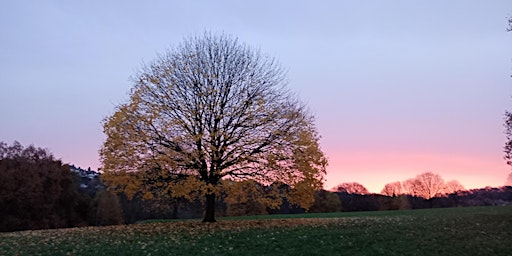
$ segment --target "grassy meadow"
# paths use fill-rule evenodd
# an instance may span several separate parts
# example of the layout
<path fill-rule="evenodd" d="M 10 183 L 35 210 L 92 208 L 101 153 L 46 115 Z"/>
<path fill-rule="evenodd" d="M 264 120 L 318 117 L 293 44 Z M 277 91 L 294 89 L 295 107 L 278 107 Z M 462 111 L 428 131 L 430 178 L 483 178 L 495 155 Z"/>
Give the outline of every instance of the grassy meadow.
<path fill-rule="evenodd" d="M 197 220 L 190 221 L 153 221 L 131 225 L 12 232 L 8 233 L 0 233 L 0 255 L 510 255 L 512 240 L 512 205 L 491 207 L 456 208 L 397 211 L 282 215 L 272 215 L 231 218 L 222 218 L 216 223 L 202 223 Z"/>

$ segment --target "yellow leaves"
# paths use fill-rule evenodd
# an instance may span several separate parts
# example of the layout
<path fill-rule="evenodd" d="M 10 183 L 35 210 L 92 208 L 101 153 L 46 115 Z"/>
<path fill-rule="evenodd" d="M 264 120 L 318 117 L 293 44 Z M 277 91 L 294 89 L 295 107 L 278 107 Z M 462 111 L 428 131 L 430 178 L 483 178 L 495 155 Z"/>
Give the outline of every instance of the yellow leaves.
<path fill-rule="evenodd" d="M 105 254 L 105 250 L 112 252 L 113 248 L 134 255 L 146 255 L 159 249 L 163 251 L 154 253 L 158 255 L 169 255 L 169 248 L 175 248 L 183 244 L 187 245 L 203 237 L 210 236 L 214 238 L 214 246 L 219 246 L 219 238 L 231 239 L 230 236 L 235 236 L 237 232 L 256 229 L 269 229 L 264 232 L 258 232 L 258 236 L 272 232 L 279 232 L 277 229 L 305 226 L 323 226 L 350 221 L 350 218 L 339 219 L 335 218 L 326 219 L 286 219 L 264 220 L 243 220 L 223 221 L 207 224 L 195 221 L 166 222 L 96 227 L 27 231 L 7 233 L 0 233 L 0 245 L 2 249 L 10 249 L 14 251 L 25 252 L 20 255 L 34 255 L 48 253 L 62 255 L 67 254 L 64 250 L 79 249 L 72 254 Z M 223 236 L 222 231 L 234 231 L 228 236 Z M 237 254 L 244 254 L 241 250 Z M 6 255 L 13 255 L 7 252 Z"/>
<path fill-rule="evenodd" d="M 263 201 L 264 193 L 262 190 L 262 186 L 253 180 L 247 180 L 236 182 L 227 180 L 222 182 L 223 186 L 223 190 L 227 195 L 225 199 L 224 199 L 226 203 L 247 203 L 250 199 L 255 201 L 259 201 L 259 200 Z"/>
<path fill-rule="evenodd" d="M 265 187 L 253 180 L 238 181 L 224 180 L 222 184 L 223 191 L 226 195 L 224 201 L 227 205 L 226 214 L 229 216 L 250 215 L 267 214 L 267 208 L 278 208 L 282 202 L 281 197 L 270 192 L 268 187 Z"/>
<path fill-rule="evenodd" d="M 115 172 L 107 171 L 100 176 L 103 183 L 107 185 L 109 189 L 114 191 L 118 193 L 122 192 L 126 194 L 129 199 L 133 198 L 133 197 L 139 190 L 143 181 L 138 177 L 137 177 L 136 173 L 130 173 L 119 171 L 121 172 Z"/>
<path fill-rule="evenodd" d="M 145 192 L 142 197 L 144 200 L 149 200 L 154 199 L 154 198 L 153 194 L 149 192 Z"/>
<path fill-rule="evenodd" d="M 158 85 L 160 83 L 159 79 L 155 77 L 151 77 L 150 80 L 151 83 Z"/>
<path fill-rule="evenodd" d="M 292 188 L 292 189 L 289 193 L 288 197 L 287 197 L 291 204 L 297 205 L 307 210 L 309 210 L 309 209 L 314 202 L 314 193 L 316 190 L 317 184 L 311 182 L 311 181 L 304 180 L 299 182 Z"/>
<path fill-rule="evenodd" d="M 204 195 L 207 190 L 208 190 L 206 184 L 197 178 L 193 176 L 189 176 L 184 179 L 170 184 L 169 183 L 172 193 L 173 197 L 182 197 L 189 201 L 193 200 L 197 198 L 201 195 Z"/>
<path fill-rule="evenodd" d="M 284 173 L 280 174 L 283 181 L 291 186 L 291 191 L 288 192 L 287 197 L 290 203 L 297 205 L 307 210 L 314 203 L 314 192 L 322 187 L 322 180 L 326 172 L 327 160 L 320 148 L 318 142 L 319 138 L 313 128 L 309 126 L 304 126 L 301 130 L 288 139 L 293 140 L 292 147 L 291 165 L 286 166 L 269 158 L 269 163 L 280 165 L 284 167 Z"/>
<path fill-rule="evenodd" d="M 260 59 L 252 60 L 242 52 L 243 59 L 238 59 L 243 63 L 223 63 L 234 56 L 220 56 L 209 60 L 203 51 L 213 45 L 203 45 L 203 41 L 197 41 L 182 53 L 165 55 L 141 72 L 131 93 L 129 102 L 120 106 L 114 114 L 104 121 L 104 130 L 107 138 L 100 152 L 105 173 L 123 173 L 140 172 L 142 176 L 134 175 L 112 175 L 109 183 L 132 194 L 138 189 L 141 196 L 150 198 L 146 191 L 155 197 L 164 196 L 192 199 L 204 194 L 219 194 L 223 188 L 217 185 L 221 178 L 253 179 L 267 185 L 277 180 L 285 183 L 297 191 L 297 202 L 307 206 L 309 200 L 305 195 L 313 188 L 320 187 L 327 161 L 319 147 L 317 133 L 310 117 L 301 103 L 282 86 L 282 71 L 271 63 L 258 63 Z M 256 200 L 262 204 L 274 207 L 276 203 L 265 197 L 251 199 L 243 194 L 257 193 L 259 188 L 249 181 L 236 188 L 228 188 L 228 197 L 233 193 L 237 201 L 242 203 Z M 161 177 L 147 185 L 145 179 L 155 168 L 181 175 L 177 180 L 160 172 Z M 192 47 L 197 42 L 200 49 Z M 191 59 L 189 50 L 195 55 Z"/>

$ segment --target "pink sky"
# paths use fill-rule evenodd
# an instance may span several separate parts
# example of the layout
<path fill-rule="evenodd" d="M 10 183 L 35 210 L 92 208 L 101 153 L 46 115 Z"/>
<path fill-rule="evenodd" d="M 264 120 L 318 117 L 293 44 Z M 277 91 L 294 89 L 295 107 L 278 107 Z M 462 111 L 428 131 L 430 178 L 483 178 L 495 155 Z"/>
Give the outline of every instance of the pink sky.
<path fill-rule="evenodd" d="M 385 184 L 397 181 L 403 181 L 424 172 L 433 172 L 441 175 L 444 181 L 457 180 L 467 189 L 478 188 L 482 188 L 486 186 L 503 186 L 510 169 L 504 162 L 500 156 L 470 156 L 466 155 L 456 156 L 448 156 L 432 154 L 399 152 L 393 153 L 364 152 L 360 153 L 338 152 L 329 154 L 330 164 L 326 178 L 325 188 L 330 189 L 338 184 L 342 182 L 359 182 L 370 190 L 370 192 L 377 193 L 381 191 Z"/>

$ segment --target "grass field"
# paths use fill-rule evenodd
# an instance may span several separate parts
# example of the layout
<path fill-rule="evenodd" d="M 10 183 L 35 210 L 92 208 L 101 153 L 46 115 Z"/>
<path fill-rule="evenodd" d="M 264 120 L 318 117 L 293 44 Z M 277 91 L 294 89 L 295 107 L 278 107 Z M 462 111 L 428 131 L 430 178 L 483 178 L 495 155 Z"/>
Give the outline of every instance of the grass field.
<path fill-rule="evenodd" d="M 0 255 L 512 255 L 512 206 L 460 208 L 398 211 L 288 215 L 257 216 L 223 219 L 216 223 L 207 224 L 197 221 L 153 222 L 122 226 L 96 227 L 0 233 Z"/>

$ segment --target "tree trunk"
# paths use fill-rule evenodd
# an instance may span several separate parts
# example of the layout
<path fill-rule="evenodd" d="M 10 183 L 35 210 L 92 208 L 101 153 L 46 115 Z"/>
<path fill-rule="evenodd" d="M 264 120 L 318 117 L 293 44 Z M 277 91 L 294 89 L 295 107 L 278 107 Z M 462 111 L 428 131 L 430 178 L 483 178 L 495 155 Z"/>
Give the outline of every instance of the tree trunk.
<path fill-rule="evenodd" d="M 207 194 L 206 197 L 206 206 L 203 222 L 216 222 L 215 217 L 215 203 L 216 197 L 215 193 L 211 193 L 213 194 Z"/>
<path fill-rule="evenodd" d="M 173 209 L 171 219 L 176 219 L 178 218 L 178 214 L 179 200 L 180 199 L 176 198 L 172 200 L 174 201 L 173 204 Z"/>

